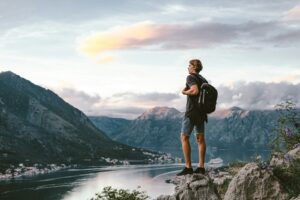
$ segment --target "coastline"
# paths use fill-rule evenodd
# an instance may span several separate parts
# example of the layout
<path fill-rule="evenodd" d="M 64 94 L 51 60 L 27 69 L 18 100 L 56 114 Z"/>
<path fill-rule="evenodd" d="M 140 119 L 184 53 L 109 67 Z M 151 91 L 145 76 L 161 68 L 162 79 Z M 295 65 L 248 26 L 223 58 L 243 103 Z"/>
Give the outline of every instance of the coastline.
<path fill-rule="evenodd" d="M 0 173 L 0 181 L 12 180 L 11 179 L 26 177 L 50 173 L 55 172 L 60 170 L 69 168 L 73 167 L 77 167 L 77 165 L 71 165 L 59 164 L 61 165 L 53 164 L 49 164 L 45 166 L 43 166 L 40 164 L 35 164 L 32 166 L 25 166 L 21 163 L 18 167 L 13 167 L 6 169 L 4 173 Z"/>

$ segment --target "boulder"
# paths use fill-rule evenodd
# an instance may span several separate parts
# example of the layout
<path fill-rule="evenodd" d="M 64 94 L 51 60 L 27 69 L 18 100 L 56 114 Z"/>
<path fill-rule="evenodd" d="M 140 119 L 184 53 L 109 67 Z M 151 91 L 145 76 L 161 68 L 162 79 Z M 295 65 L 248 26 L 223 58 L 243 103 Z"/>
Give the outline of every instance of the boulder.
<path fill-rule="evenodd" d="M 299 196 L 295 198 L 291 198 L 290 200 L 300 200 L 300 194 Z"/>
<path fill-rule="evenodd" d="M 281 184 L 289 194 L 293 197 L 297 197 L 300 193 L 300 146 L 296 146 L 296 147 L 283 155 L 282 155 L 280 159 L 284 161 L 282 162 L 277 162 L 277 164 L 272 166 L 273 174 L 277 177 Z M 274 157 L 271 159 L 274 160 Z"/>
<path fill-rule="evenodd" d="M 288 155 L 288 158 L 286 159 L 290 159 L 288 160 L 292 162 L 295 161 L 299 161 L 300 159 L 300 146 L 297 146 L 297 147 L 289 151 L 286 155 Z"/>
<path fill-rule="evenodd" d="M 175 179 L 170 181 L 176 185 L 175 190 L 175 194 L 171 195 L 162 195 L 157 198 L 157 200 L 196 200 L 200 199 L 207 200 L 220 200 L 220 198 L 211 179 L 207 176 L 200 174 L 191 174 L 193 175 L 178 176 L 174 178 Z"/>
<path fill-rule="evenodd" d="M 273 174 L 272 170 L 267 168 L 262 168 L 256 163 L 248 163 L 236 174 L 230 183 L 224 198 L 224 200 L 250 200 L 271 199 L 284 200 L 288 199 L 288 195 L 286 191 L 282 187 L 275 176 Z"/>

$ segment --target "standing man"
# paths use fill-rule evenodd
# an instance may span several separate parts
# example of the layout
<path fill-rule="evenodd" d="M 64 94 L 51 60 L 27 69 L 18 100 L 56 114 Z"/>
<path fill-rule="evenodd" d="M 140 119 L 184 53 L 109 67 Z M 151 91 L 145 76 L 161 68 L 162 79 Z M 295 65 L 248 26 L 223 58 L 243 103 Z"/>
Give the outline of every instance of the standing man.
<path fill-rule="evenodd" d="M 182 94 L 187 96 L 186 111 L 182 123 L 181 136 L 181 140 L 183 152 L 185 160 L 185 168 L 180 172 L 176 175 L 178 176 L 195 173 L 205 174 L 205 170 L 204 165 L 205 159 L 206 147 L 204 135 L 205 126 L 204 125 L 204 121 L 208 122 L 207 121 L 207 114 L 199 114 L 201 113 L 196 105 L 200 94 L 199 95 L 201 85 L 206 81 L 199 73 L 203 67 L 201 61 L 197 59 L 189 60 L 188 70 L 189 74 L 186 79 L 186 87 L 182 90 Z M 196 137 L 198 145 L 199 159 L 199 165 L 194 172 L 191 163 L 191 149 L 190 145 L 189 138 L 194 128 L 196 126 Z"/>

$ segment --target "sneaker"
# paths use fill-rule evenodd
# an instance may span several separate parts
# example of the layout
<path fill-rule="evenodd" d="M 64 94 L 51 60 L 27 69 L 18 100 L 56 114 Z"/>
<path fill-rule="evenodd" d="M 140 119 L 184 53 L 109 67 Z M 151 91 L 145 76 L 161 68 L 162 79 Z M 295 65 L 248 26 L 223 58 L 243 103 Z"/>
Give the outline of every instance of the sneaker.
<path fill-rule="evenodd" d="M 199 167 L 197 167 L 195 171 L 194 172 L 194 173 L 203 174 L 204 176 L 205 172 L 205 168 Z"/>
<path fill-rule="evenodd" d="M 194 169 L 185 167 L 182 171 L 177 174 L 177 176 L 185 175 L 189 174 L 193 174 L 193 170 Z"/>

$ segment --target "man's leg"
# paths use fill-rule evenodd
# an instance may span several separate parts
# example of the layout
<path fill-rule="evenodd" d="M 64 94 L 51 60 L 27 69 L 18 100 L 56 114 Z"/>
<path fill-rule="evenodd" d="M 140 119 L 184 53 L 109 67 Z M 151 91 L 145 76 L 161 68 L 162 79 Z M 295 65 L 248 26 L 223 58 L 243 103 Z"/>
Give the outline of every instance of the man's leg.
<path fill-rule="evenodd" d="M 191 168 L 192 167 L 191 162 L 191 149 L 189 140 L 189 136 L 185 135 L 186 134 L 181 134 L 181 138 L 182 148 L 185 160 L 185 165 L 187 168 Z"/>
<path fill-rule="evenodd" d="M 191 163 L 191 148 L 189 140 L 189 136 L 190 136 L 193 129 L 193 125 L 190 122 L 189 118 L 185 117 L 184 118 L 182 122 L 181 137 L 182 148 L 184 156 L 185 162 L 185 167 L 182 171 L 175 175 L 179 176 L 183 175 L 192 174 L 193 172 L 192 166 Z"/>
<path fill-rule="evenodd" d="M 199 157 L 199 167 L 204 168 L 205 158 L 206 151 L 206 147 L 205 138 L 203 133 L 198 133 L 196 136 L 198 145 Z"/>

